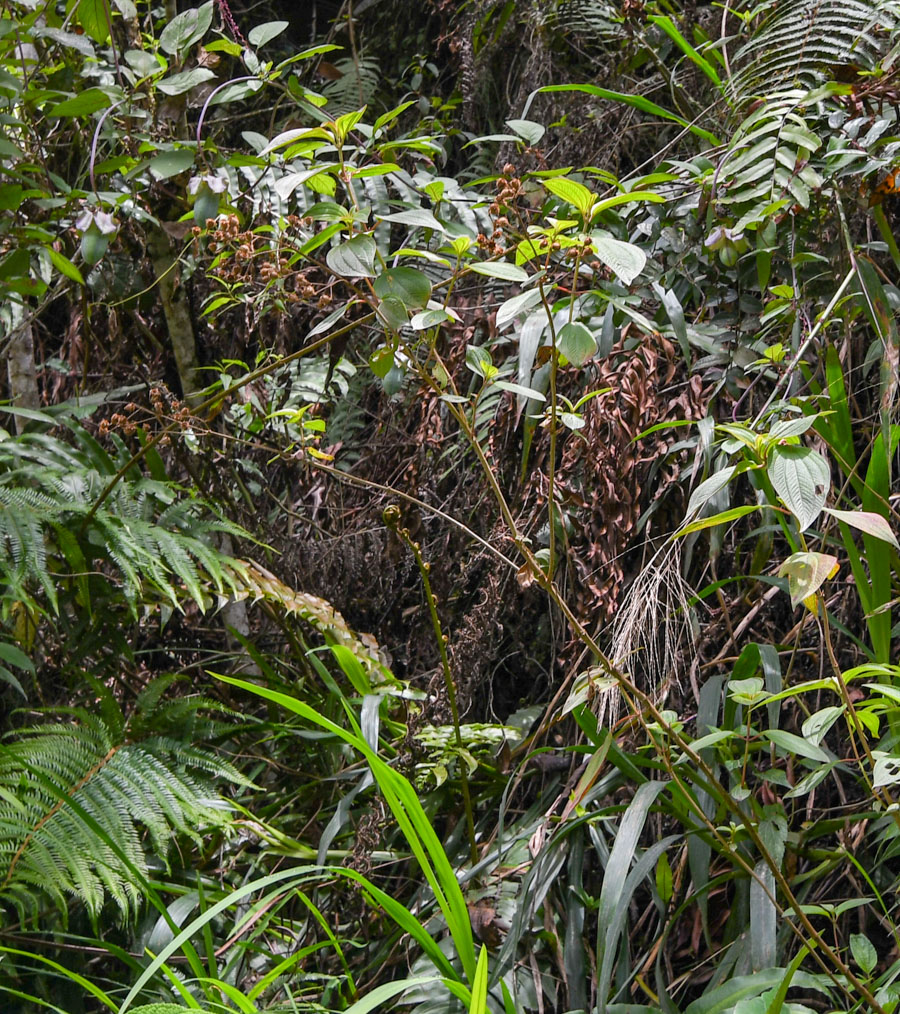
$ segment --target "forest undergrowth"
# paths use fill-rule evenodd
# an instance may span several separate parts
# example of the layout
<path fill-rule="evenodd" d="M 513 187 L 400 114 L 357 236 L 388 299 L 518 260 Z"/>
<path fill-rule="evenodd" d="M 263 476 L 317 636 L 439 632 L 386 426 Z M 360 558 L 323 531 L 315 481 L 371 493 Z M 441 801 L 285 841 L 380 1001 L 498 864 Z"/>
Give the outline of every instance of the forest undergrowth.
<path fill-rule="evenodd" d="M 897 510 L 900 265 L 898 222 L 900 4 L 890 0 L 784 0 L 707 6 L 650 0 L 494 0 L 281 4 L 7 0 L 0 14 L 0 321 L 5 368 L 0 441 L 0 992 L 10 1013 L 302 1012 L 748 1014 L 897 1010 L 900 999 L 900 697 Z"/>

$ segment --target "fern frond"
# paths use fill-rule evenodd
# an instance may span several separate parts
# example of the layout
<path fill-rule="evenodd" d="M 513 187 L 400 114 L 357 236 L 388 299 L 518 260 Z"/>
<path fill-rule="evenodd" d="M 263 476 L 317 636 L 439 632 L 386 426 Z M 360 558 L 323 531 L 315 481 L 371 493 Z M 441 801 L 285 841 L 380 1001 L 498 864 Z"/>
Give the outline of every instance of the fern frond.
<path fill-rule="evenodd" d="M 779 0 L 771 3 L 767 14 L 735 57 L 736 71 L 731 80 L 731 87 L 738 104 L 753 98 L 769 96 L 790 88 L 812 89 L 821 81 L 823 71 L 851 65 L 868 70 L 874 67 L 879 53 L 884 52 L 887 34 L 900 23 L 900 5 L 894 0 Z"/>
<path fill-rule="evenodd" d="M 65 586 L 64 573 L 117 570 L 122 592 L 134 612 L 140 599 L 153 591 L 178 609 L 185 593 L 203 609 L 210 603 L 203 586 L 209 580 L 219 593 L 234 587 L 228 576 L 231 559 L 215 548 L 214 534 L 246 535 L 239 527 L 218 518 L 202 500 L 180 496 L 177 486 L 137 476 L 122 479 L 98 510 L 93 506 L 119 466 L 82 427 L 70 419 L 68 423 L 77 447 L 44 433 L 27 433 L 0 443 L 0 581 L 8 587 L 7 599 L 31 599 L 40 591 L 55 613 L 58 609 L 57 588 Z M 83 603 L 89 604 L 88 580 L 78 578 Z"/>
<path fill-rule="evenodd" d="M 0 901 L 13 905 L 23 919 L 35 916 L 39 899 L 49 897 L 65 914 L 67 899 L 75 895 L 95 919 L 110 898 L 125 917 L 138 911 L 148 874 L 144 837 L 148 839 L 154 855 L 166 860 L 174 834 L 200 841 L 200 829 L 228 822 L 230 805 L 214 790 L 214 780 L 223 777 L 238 784 L 250 784 L 232 766 L 208 750 L 160 733 L 135 741 L 125 737 L 133 729 L 120 714 L 109 692 L 101 688 L 98 714 L 83 708 L 59 709 L 54 713 L 65 720 L 20 729 L 15 740 L 0 747 Z M 153 691 L 144 704 L 159 696 Z M 210 723 L 204 734 L 219 725 Z"/>
<path fill-rule="evenodd" d="M 381 70 L 378 60 L 362 54 L 356 60 L 349 58 L 338 61 L 335 66 L 342 76 L 329 82 L 321 90 L 328 100 L 326 108 L 328 115 L 334 118 L 370 104 L 375 96 L 381 79 Z"/>

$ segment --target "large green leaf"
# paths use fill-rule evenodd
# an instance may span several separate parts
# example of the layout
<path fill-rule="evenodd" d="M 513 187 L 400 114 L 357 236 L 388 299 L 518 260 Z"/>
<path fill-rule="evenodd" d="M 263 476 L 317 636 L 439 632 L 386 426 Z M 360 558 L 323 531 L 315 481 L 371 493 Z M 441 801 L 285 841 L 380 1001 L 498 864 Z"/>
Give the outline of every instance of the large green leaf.
<path fill-rule="evenodd" d="M 563 325 L 557 335 L 557 345 L 560 351 L 571 364 L 582 367 L 597 351 L 597 345 L 592 333 L 586 325 L 580 322 L 573 322 Z"/>
<path fill-rule="evenodd" d="M 403 266 L 388 268 L 376 278 L 374 284 L 375 293 L 383 300 L 392 297 L 409 309 L 421 309 L 426 305 L 431 295 L 432 287 L 429 278 L 420 270 Z"/>
<path fill-rule="evenodd" d="M 773 449 L 768 466 L 768 474 L 778 495 L 795 516 L 801 531 L 805 531 L 817 518 L 825 505 L 831 479 L 828 462 L 812 449 L 795 445 L 780 445 Z"/>
<path fill-rule="evenodd" d="M 212 22 L 213 12 L 213 1 L 209 0 L 200 7 L 189 9 L 175 16 L 165 27 L 160 34 L 159 41 L 160 48 L 170 55 L 178 55 L 186 51 L 191 45 L 200 40 L 209 28 Z"/>
<path fill-rule="evenodd" d="M 89 88 L 70 98 L 61 101 L 50 108 L 47 115 L 53 117 L 74 117 L 85 116 L 102 109 L 108 108 L 112 103 L 110 95 L 101 88 Z"/>
<path fill-rule="evenodd" d="M 365 234 L 359 234 L 331 249 L 326 256 L 327 266 L 337 274 L 350 277 L 375 277 L 375 259 L 377 250 L 375 241 L 371 235 Z"/>
<path fill-rule="evenodd" d="M 627 285 L 631 284 L 643 270 L 646 264 L 647 258 L 644 252 L 634 244 L 615 239 L 599 232 L 591 233 L 592 246 L 598 259 L 604 263 L 619 278 Z"/>
<path fill-rule="evenodd" d="M 103 44 L 109 39 L 110 33 L 111 13 L 108 0 L 79 0 L 77 12 L 78 20 L 84 29 L 85 33 L 96 42 Z"/>

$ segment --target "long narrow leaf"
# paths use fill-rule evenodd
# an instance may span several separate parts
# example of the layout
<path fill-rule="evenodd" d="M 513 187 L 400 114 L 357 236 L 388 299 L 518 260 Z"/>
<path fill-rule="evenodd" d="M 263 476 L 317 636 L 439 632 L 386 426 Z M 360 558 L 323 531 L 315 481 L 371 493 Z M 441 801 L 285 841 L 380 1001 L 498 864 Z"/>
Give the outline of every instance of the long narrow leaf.
<path fill-rule="evenodd" d="M 674 122 L 707 141 L 715 147 L 722 143 L 713 133 L 692 123 L 639 95 L 631 95 L 588 84 L 564 84 L 562 85 L 550 85 L 540 88 L 537 92 L 583 92 L 610 101 L 623 103 L 647 114 Z"/>
<path fill-rule="evenodd" d="M 606 1009 L 608 986 L 618 934 L 615 927 L 617 909 L 625 891 L 628 875 L 650 807 L 667 785 L 661 781 L 649 781 L 640 786 L 622 818 L 606 867 L 598 907 L 598 929 L 597 962 L 601 972 L 601 981 L 598 985 L 598 1009 L 602 1014 Z"/>
<path fill-rule="evenodd" d="M 328 731 L 353 747 L 365 757 L 395 818 L 426 878 L 444 915 L 467 979 L 471 984 L 476 965 L 474 941 L 467 907 L 454 870 L 415 792 L 409 782 L 390 767 L 374 752 L 360 735 L 354 735 L 323 716 L 303 702 L 287 695 L 240 680 L 214 673 L 219 679 L 278 704 Z"/>

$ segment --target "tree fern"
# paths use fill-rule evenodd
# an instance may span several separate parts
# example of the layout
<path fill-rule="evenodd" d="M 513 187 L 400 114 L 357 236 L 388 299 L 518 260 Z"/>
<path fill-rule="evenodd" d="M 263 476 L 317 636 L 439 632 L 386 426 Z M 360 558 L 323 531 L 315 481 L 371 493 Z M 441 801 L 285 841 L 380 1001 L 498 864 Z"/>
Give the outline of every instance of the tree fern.
<path fill-rule="evenodd" d="M 0 748 L 0 901 L 16 908 L 22 920 L 35 916 L 42 898 L 50 898 L 65 914 L 70 897 L 78 897 L 94 920 L 110 899 L 125 917 L 139 910 L 148 873 L 145 844 L 165 863 L 175 834 L 185 835 L 200 843 L 200 829 L 228 822 L 229 804 L 213 790 L 216 776 L 244 786 L 248 781 L 221 757 L 195 744 L 221 732 L 223 725 L 203 713 L 219 706 L 202 698 L 183 698 L 163 705 L 160 700 L 172 678 L 155 680 L 140 698 L 133 717 L 127 722 L 108 690 L 95 683 L 96 708 L 57 709 L 57 720 L 23 729 Z M 179 737 L 165 734 L 165 728 L 179 728 Z"/>

